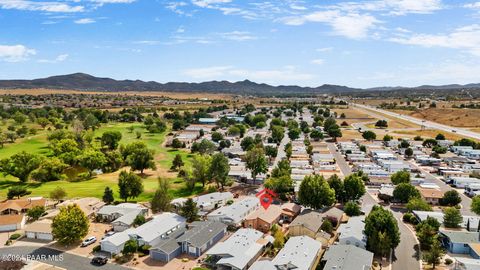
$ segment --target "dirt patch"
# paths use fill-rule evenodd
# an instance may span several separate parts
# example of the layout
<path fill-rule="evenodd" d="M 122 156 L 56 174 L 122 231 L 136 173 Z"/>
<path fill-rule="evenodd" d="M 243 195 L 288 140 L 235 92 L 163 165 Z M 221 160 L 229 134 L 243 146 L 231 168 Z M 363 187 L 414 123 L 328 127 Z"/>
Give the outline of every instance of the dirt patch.
<path fill-rule="evenodd" d="M 466 109 L 444 108 L 440 108 L 430 108 L 418 111 L 401 111 L 401 113 L 409 115 L 414 117 L 431 121 L 443 124 L 457 127 L 461 127 L 474 128 L 480 127 L 480 123 L 478 120 L 480 117 L 480 110 L 476 109 Z"/>

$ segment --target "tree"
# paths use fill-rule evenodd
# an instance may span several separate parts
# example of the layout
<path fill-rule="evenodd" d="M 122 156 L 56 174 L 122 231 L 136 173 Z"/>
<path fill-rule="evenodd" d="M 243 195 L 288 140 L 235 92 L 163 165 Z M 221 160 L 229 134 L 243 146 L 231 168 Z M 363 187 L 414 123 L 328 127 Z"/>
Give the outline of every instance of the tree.
<path fill-rule="evenodd" d="M 276 125 L 275 125 L 271 127 L 271 134 L 273 142 L 278 144 L 279 143 L 281 142 L 284 137 L 284 133 L 285 133 L 284 127 Z"/>
<path fill-rule="evenodd" d="M 55 157 L 51 157 L 53 158 L 43 159 L 39 167 L 31 172 L 31 178 L 36 181 L 43 182 L 56 181 L 65 178 L 63 171 L 69 166 L 59 159 Z"/>
<path fill-rule="evenodd" d="M 27 195 L 31 194 L 31 191 L 28 191 L 26 187 L 22 186 L 14 186 L 10 188 L 9 189 L 7 193 L 7 197 L 9 200 L 14 198 L 15 197 L 19 198 Z"/>
<path fill-rule="evenodd" d="M 402 170 L 391 175 L 391 182 L 395 185 L 397 185 L 403 183 L 410 183 L 410 174 L 408 171 Z"/>
<path fill-rule="evenodd" d="M 103 147 L 107 147 L 109 150 L 113 150 L 117 148 L 121 139 L 122 139 L 122 135 L 120 131 L 107 131 L 103 133 L 101 139 L 101 144 Z"/>
<path fill-rule="evenodd" d="M 408 183 L 399 183 L 395 188 L 393 192 L 393 198 L 397 201 L 401 203 L 407 203 L 410 199 L 415 198 L 419 198 L 420 194 L 418 190 L 412 185 Z"/>
<path fill-rule="evenodd" d="M 443 196 L 444 197 L 440 199 L 440 204 L 444 206 L 455 206 L 459 204 L 462 200 L 459 194 L 456 190 L 450 190 L 446 192 L 445 192 Z"/>
<path fill-rule="evenodd" d="M 109 187 L 107 187 L 109 186 L 105 187 L 104 193 L 102 199 L 106 204 L 110 204 L 114 202 L 113 190 Z"/>
<path fill-rule="evenodd" d="M 293 190 L 293 182 L 290 176 L 291 175 L 284 175 L 276 177 L 271 177 L 265 181 L 264 186 L 269 189 L 273 190 L 276 194 L 282 195 L 289 192 Z"/>
<path fill-rule="evenodd" d="M 210 156 L 206 155 L 196 155 L 193 157 L 192 164 L 192 176 L 195 180 L 197 182 L 201 183 L 203 188 L 205 185 L 209 180 L 209 170 L 211 162 L 211 160 Z"/>
<path fill-rule="evenodd" d="M 78 157 L 79 163 L 80 165 L 88 170 L 88 175 L 91 177 L 94 170 L 99 169 L 101 169 L 107 162 L 105 155 L 101 152 L 97 150 L 93 149 L 88 149 L 83 152 L 83 154 Z"/>
<path fill-rule="evenodd" d="M 368 131 L 370 130 L 363 132 L 362 136 L 365 140 L 370 141 L 375 140 L 376 138 L 376 134 L 372 131 Z"/>
<path fill-rule="evenodd" d="M 136 252 L 137 252 L 138 249 L 138 245 L 136 240 L 131 239 L 131 240 L 126 241 L 123 248 L 122 253 L 125 255 L 131 255 Z"/>
<path fill-rule="evenodd" d="M 436 135 L 435 140 L 446 140 L 445 136 L 441 133 L 440 133 Z"/>
<path fill-rule="evenodd" d="M 298 139 L 301 133 L 301 130 L 298 128 L 291 128 L 293 129 L 289 129 L 288 134 L 289 137 L 292 141 Z"/>
<path fill-rule="evenodd" d="M 183 147 L 183 143 L 177 138 L 174 138 L 171 143 L 171 147 L 174 148 L 178 149 Z"/>
<path fill-rule="evenodd" d="M 441 257 L 445 254 L 444 250 L 442 248 L 440 241 L 438 240 L 438 236 L 435 236 L 430 250 L 424 253 L 423 254 L 423 259 L 428 263 L 432 265 L 432 269 L 435 269 L 436 265 L 438 265 L 440 262 Z"/>
<path fill-rule="evenodd" d="M 87 115 L 83 121 L 83 125 L 86 130 L 91 129 L 94 131 L 100 124 L 100 123 L 96 117 L 92 114 L 91 113 Z"/>
<path fill-rule="evenodd" d="M 387 210 L 380 206 L 375 205 L 365 220 L 365 227 L 364 232 L 367 238 L 367 249 L 377 254 L 382 256 L 386 256 L 391 249 L 397 247 L 400 242 L 400 235 L 397 221 L 389 210 Z"/>
<path fill-rule="evenodd" d="M 427 217 L 427 219 L 422 221 L 418 224 L 417 224 L 415 228 L 416 232 L 416 235 L 420 243 L 420 246 L 422 250 L 429 250 L 431 247 L 434 239 L 438 232 L 440 225 L 440 224 L 435 218 L 431 217 Z"/>
<path fill-rule="evenodd" d="M 61 187 L 57 186 L 56 188 L 51 191 L 49 195 L 51 199 L 58 201 L 62 201 L 67 195 L 66 191 Z"/>
<path fill-rule="evenodd" d="M 333 226 L 330 220 L 329 219 L 325 219 L 321 225 L 321 230 L 328 233 L 332 233 L 333 229 Z"/>
<path fill-rule="evenodd" d="M 335 124 L 334 126 L 330 127 L 327 131 L 328 135 L 333 138 L 333 141 L 335 141 L 338 139 L 336 138 L 342 137 L 342 133 L 338 125 Z"/>
<path fill-rule="evenodd" d="M 224 138 L 222 134 L 218 132 L 212 132 L 211 136 L 212 140 L 212 141 L 217 142 L 218 142 Z"/>
<path fill-rule="evenodd" d="M 27 210 L 27 215 L 31 221 L 35 221 L 39 219 L 46 211 L 45 212 L 45 207 L 41 206 L 35 206 Z"/>
<path fill-rule="evenodd" d="M 413 156 L 413 149 L 409 147 L 410 148 L 405 149 L 405 152 L 404 153 L 407 158 L 409 158 Z"/>
<path fill-rule="evenodd" d="M 355 201 L 359 199 L 364 195 L 366 191 L 364 183 L 362 179 L 359 175 L 355 174 L 352 174 L 344 178 L 344 189 L 345 199 L 347 200 L 351 200 Z"/>
<path fill-rule="evenodd" d="M 0 161 L 0 168 L 1 172 L 5 175 L 11 175 L 18 178 L 22 182 L 26 182 L 29 177 L 31 172 L 39 167 L 42 160 L 42 157 L 36 154 L 27 153 L 26 151 L 22 151 L 13 155 L 9 158 L 4 159 Z"/>
<path fill-rule="evenodd" d="M 199 143 L 196 143 L 196 142 L 192 144 L 191 149 L 192 153 L 197 152 L 201 154 L 211 154 L 217 149 L 216 145 L 212 142 L 206 139 L 201 139 L 203 140 Z"/>
<path fill-rule="evenodd" d="M 317 129 L 313 129 L 310 133 L 310 139 L 311 137 L 314 141 L 318 141 L 324 138 L 323 133 L 322 131 Z"/>
<path fill-rule="evenodd" d="M 346 203 L 344 207 L 344 211 L 347 215 L 351 217 L 353 216 L 357 216 L 361 214 L 361 210 L 359 205 L 355 202 L 354 201 L 350 201 Z"/>
<path fill-rule="evenodd" d="M 180 154 L 177 154 L 174 159 L 173 159 L 171 168 L 170 169 L 174 171 L 176 171 L 183 166 L 184 166 L 184 163 Z"/>
<path fill-rule="evenodd" d="M 342 202 L 345 201 L 345 190 L 343 181 L 335 174 L 328 178 L 328 183 L 331 188 L 335 190 L 336 201 L 338 202 Z"/>
<path fill-rule="evenodd" d="M 61 140 L 56 140 L 51 142 L 50 147 L 52 150 L 55 156 L 59 158 L 65 163 L 70 165 L 74 165 L 77 161 L 77 156 L 81 154 L 81 150 L 79 146 L 78 142 L 73 139 L 59 139 Z"/>
<path fill-rule="evenodd" d="M 478 215 L 480 215 L 480 195 L 478 195 L 472 198 L 471 206 L 471 210 Z"/>
<path fill-rule="evenodd" d="M 375 125 L 377 127 L 382 128 L 386 128 L 388 127 L 388 123 L 387 120 L 378 120 Z"/>
<path fill-rule="evenodd" d="M 71 204 L 60 208 L 59 212 L 53 219 L 51 227 L 52 227 L 52 233 L 55 239 L 61 244 L 68 245 L 78 241 L 85 237 L 87 235 L 89 227 L 89 221 L 85 213 L 81 210 L 79 206 L 75 204 Z"/>
<path fill-rule="evenodd" d="M 424 147 L 431 148 L 439 144 L 438 143 L 435 139 L 428 138 L 430 139 L 428 139 L 424 140 L 422 144 Z"/>
<path fill-rule="evenodd" d="M 122 171 L 119 175 L 118 181 L 119 191 L 119 197 L 125 201 L 125 202 L 130 198 L 135 198 L 139 196 L 143 191 L 143 184 L 140 177 L 135 174 L 132 172 Z"/>
<path fill-rule="evenodd" d="M 145 169 L 150 169 L 155 170 L 156 166 L 154 160 L 154 151 L 146 148 L 138 148 L 140 149 L 136 149 L 127 157 L 126 164 L 130 166 L 132 170 L 139 170 L 141 174 L 143 174 Z"/>
<path fill-rule="evenodd" d="M 169 183 L 167 179 L 158 178 L 159 185 L 151 201 L 151 208 L 154 213 L 156 213 L 162 211 L 169 211 L 171 206 L 171 197 L 168 191 L 169 189 Z"/>
<path fill-rule="evenodd" d="M 25 123 L 27 119 L 27 118 L 24 114 L 19 111 L 17 111 L 12 117 L 12 118 L 15 122 L 16 124 L 21 125 Z"/>
<path fill-rule="evenodd" d="M 301 182 L 298 194 L 298 200 L 303 206 L 310 207 L 314 209 L 320 209 L 326 206 L 332 205 L 335 201 L 335 190 L 330 187 L 327 182 L 322 175 L 308 175 L 310 176 L 305 176 L 304 180 Z"/>
<path fill-rule="evenodd" d="M 454 207 L 447 207 L 443 209 L 444 216 L 443 221 L 443 225 L 447 228 L 459 228 L 463 220 L 463 218 L 459 210 Z"/>
<path fill-rule="evenodd" d="M 135 226 L 139 226 L 143 225 L 146 221 L 145 216 L 141 214 L 140 214 L 136 216 L 133 222 L 134 227 Z"/>
<path fill-rule="evenodd" d="M 44 130 L 50 123 L 50 122 L 47 118 L 41 117 L 39 118 L 37 118 L 37 124 L 39 124 Z"/>
<path fill-rule="evenodd" d="M 255 140 L 251 137 L 248 136 L 248 137 L 243 138 L 240 145 L 243 151 L 248 151 L 255 147 Z"/>
<path fill-rule="evenodd" d="M 196 220 L 198 220 L 198 210 L 199 210 L 196 203 L 194 202 L 192 198 L 188 198 L 187 200 L 181 208 L 180 210 L 181 216 L 185 217 L 187 220 L 187 222 L 192 222 Z"/>
<path fill-rule="evenodd" d="M 387 134 L 385 136 L 384 134 L 383 141 L 386 142 L 390 141 L 394 138 L 393 137 Z"/>
<path fill-rule="evenodd" d="M 400 143 L 399 147 L 402 148 L 406 148 L 410 147 L 410 143 L 408 141 L 404 140 L 403 139 Z"/>
<path fill-rule="evenodd" d="M 411 198 L 408 202 L 406 206 L 407 210 L 411 212 L 414 211 L 432 211 L 432 207 L 424 200 L 421 198 Z"/>
<path fill-rule="evenodd" d="M 266 145 L 268 146 L 265 146 L 265 154 L 271 158 L 275 158 L 277 156 L 278 152 L 278 148 L 270 145 Z"/>
<path fill-rule="evenodd" d="M 285 236 L 282 230 L 277 230 L 274 235 L 274 242 L 273 244 L 274 248 L 279 249 L 283 248 L 283 247 L 285 243 Z"/>
<path fill-rule="evenodd" d="M 266 173 L 268 168 L 268 163 L 265 157 L 265 153 L 263 149 L 264 148 L 252 148 L 254 149 L 248 151 L 245 156 L 246 168 L 250 169 L 253 180 L 254 184 L 255 183 L 257 175 L 262 173 Z"/>
<path fill-rule="evenodd" d="M 210 177 L 217 185 L 219 188 L 220 186 L 223 191 L 223 189 L 227 182 L 230 169 L 230 164 L 229 166 L 228 159 L 221 153 L 217 153 L 212 156 L 211 164 L 209 169 L 209 173 Z"/>

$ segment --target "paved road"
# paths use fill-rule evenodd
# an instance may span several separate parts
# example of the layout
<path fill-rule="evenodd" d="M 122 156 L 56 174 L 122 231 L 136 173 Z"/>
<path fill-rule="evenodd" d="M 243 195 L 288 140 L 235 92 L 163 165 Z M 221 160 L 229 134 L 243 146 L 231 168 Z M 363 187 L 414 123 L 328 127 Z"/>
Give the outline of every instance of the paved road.
<path fill-rule="evenodd" d="M 369 106 L 358 104 L 350 104 L 357 107 L 384 114 L 393 117 L 411 122 L 418 125 L 422 126 L 422 125 L 428 128 L 435 129 L 447 132 L 453 132 L 463 136 L 469 137 L 475 139 L 480 140 L 480 133 L 474 132 L 469 130 L 451 126 L 445 125 L 430 121 L 424 120 L 409 116 L 388 111 L 376 108 Z"/>
<path fill-rule="evenodd" d="M 343 155 L 339 152 L 334 143 L 327 143 L 327 146 L 330 152 L 331 153 L 332 153 L 343 175 L 346 176 L 350 175 L 352 172 L 352 171 L 345 159 Z"/>
<path fill-rule="evenodd" d="M 428 172 L 421 167 L 416 164 L 412 161 L 408 161 L 412 166 L 420 170 L 422 174 L 426 175 L 425 176 L 425 179 L 438 185 L 439 186 L 441 191 L 445 192 L 450 190 L 454 190 L 454 188 L 444 182 L 435 175 Z M 462 208 L 460 209 L 463 215 L 472 215 L 474 216 L 477 215 L 470 210 L 471 204 L 471 198 L 470 198 L 461 192 L 459 192 L 461 199 L 462 199 L 461 204 Z"/>
<path fill-rule="evenodd" d="M 273 164 L 270 168 L 272 169 L 276 167 L 278 163 L 279 162 L 284 158 L 286 158 L 285 146 L 290 140 L 287 133 L 287 130 L 285 130 L 285 135 L 277 149 L 277 155 L 275 159 L 274 160 Z"/>
<path fill-rule="evenodd" d="M 0 248 L 0 256 L 23 256 L 24 258 L 27 256 L 33 256 L 40 261 L 49 264 L 69 270 L 97 270 L 101 269 L 106 270 L 124 270 L 131 269 L 124 267 L 109 263 L 103 266 L 95 266 L 90 263 L 90 259 L 85 257 L 68 253 L 62 252 L 57 250 L 44 247 L 33 247 L 24 246 L 20 247 L 12 247 Z M 52 256 L 50 257 L 55 259 L 48 259 L 48 256 Z M 45 258 L 41 259 L 42 254 Z"/>

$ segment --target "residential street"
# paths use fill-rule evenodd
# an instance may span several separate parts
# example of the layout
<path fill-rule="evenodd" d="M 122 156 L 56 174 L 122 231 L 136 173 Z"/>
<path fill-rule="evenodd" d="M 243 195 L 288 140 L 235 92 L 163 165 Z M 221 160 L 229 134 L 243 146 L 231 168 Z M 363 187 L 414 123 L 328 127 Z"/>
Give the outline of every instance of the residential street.
<path fill-rule="evenodd" d="M 12 247 L 0 248 L 0 256 L 4 257 L 12 255 L 13 256 L 18 256 L 25 257 L 28 255 L 37 257 L 42 255 L 47 256 L 45 259 L 39 261 L 59 267 L 64 268 L 70 270 L 94 270 L 96 269 L 113 270 L 130 269 L 122 266 L 109 263 L 103 266 L 96 266 L 89 263 L 91 259 L 69 253 L 62 252 L 57 250 L 44 247 L 35 247 L 23 246 L 21 247 Z M 56 259 L 50 259 L 49 261 L 48 256 L 52 256 Z M 60 255 L 64 257 L 62 259 Z"/>
<path fill-rule="evenodd" d="M 419 261 L 420 257 L 418 252 L 419 248 L 417 240 L 415 234 L 403 223 L 402 218 L 402 213 L 389 208 L 397 220 L 399 229 L 401 235 L 401 239 L 400 243 L 394 251 L 392 257 L 393 262 L 392 267 L 393 270 L 402 270 L 406 269 L 411 270 L 421 269 Z"/>
<path fill-rule="evenodd" d="M 327 145 L 331 153 L 333 154 L 336 161 L 341 171 L 344 176 L 347 176 L 352 173 L 352 171 L 345 159 L 343 155 L 339 152 L 338 152 L 336 147 L 334 143 L 327 143 Z"/>

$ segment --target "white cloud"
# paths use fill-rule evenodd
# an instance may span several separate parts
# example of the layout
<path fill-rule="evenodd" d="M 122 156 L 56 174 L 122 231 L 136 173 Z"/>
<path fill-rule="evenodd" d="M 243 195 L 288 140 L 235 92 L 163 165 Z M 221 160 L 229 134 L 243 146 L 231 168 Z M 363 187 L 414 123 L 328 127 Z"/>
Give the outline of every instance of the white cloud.
<path fill-rule="evenodd" d="M 93 19 L 91 18 L 84 18 L 76 20 L 75 19 L 74 23 L 79 24 L 91 24 L 97 22 Z"/>
<path fill-rule="evenodd" d="M 55 12 L 71 13 L 72 12 L 80 12 L 84 11 L 84 7 L 80 5 L 70 5 L 63 2 L 57 2 L 53 1 L 49 2 L 38 2 L 22 0 L 0 0 L 0 8 L 5 9 L 12 9 L 32 11 Z"/>
<path fill-rule="evenodd" d="M 206 80 L 219 80 L 224 79 L 233 81 L 236 80 L 241 80 L 248 79 L 260 82 L 275 84 L 290 83 L 296 83 L 300 81 L 305 81 L 313 79 L 314 75 L 306 73 L 298 72 L 294 66 L 286 66 L 280 69 L 264 70 L 256 70 L 240 69 L 233 66 L 214 66 L 212 67 L 189 69 L 184 71 L 184 74 L 195 79 Z"/>
<path fill-rule="evenodd" d="M 93 2 L 101 4 L 111 4 L 122 3 L 126 3 L 126 4 L 135 2 L 137 0 L 90 0 Z"/>
<path fill-rule="evenodd" d="M 465 8 L 480 9 L 480 2 L 476 2 L 472 3 L 466 4 L 464 6 Z"/>
<path fill-rule="evenodd" d="M 237 41 L 241 41 L 254 40 L 258 38 L 256 37 L 249 32 L 245 31 L 234 31 L 230 32 L 220 33 L 220 36 L 225 39 L 230 40 Z"/>
<path fill-rule="evenodd" d="M 337 10 L 328 10 L 324 11 L 319 11 L 298 17 L 287 17 L 280 20 L 288 25 L 298 26 L 310 22 L 324 23 L 331 26 L 334 34 L 344 36 L 353 39 L 361 39 L 367 37 L 370 30 L 376 27 L 376 24 L 381 22 L 374 17 L 368 14 L 347 13 Z"/>
<path fill-rule="evenodd" d="M 231 0 L 192 0 L 192 3 L 197 6 L 205 8 L 206 7 L 211 7 L 212 5 L 219 4 L 229 3 L 233 1 Z"/>
<path fill-rule="evenodd" d="M 160 41 L 156 40 L 141 40 L 140 41 L 136 41 L 132 42 L 135 44 L 146 45 L 155 45 L 160 44 Z"/>
<path fill-rule="evenodd" d="M 315 50 L 318 52 L 329 52 L 333 50 L 333 47 L 322 47 L 324 48 L 319 48 Z"/>
<path fill-rule="evenodd" d="M 416 45 L 424 47 L 442 47 L 447 48 L 460 49 L 465 50 L 475 55 L 480 56 L 480 25 L 475 24 L 471 25 L 462 27 L 456 29 L 450 33 L 446 34 L 413 34 L 407 37 L 399 37 L 389 38 L 390 41 L 402 44 L 411 45 Z"/>
<path fill-rule="evenodd" d="M 23 61 L 28 59 L 28 57 L 36 54 L 36 52 L 34 49 L 30 49 L 23 45 L 0 45 L 0 60 L 2 60 L 8 62 L 18 62 Z"/>
<path fill-rule="evenodd" d="M 342 10 L 351 12 L 366 11 L 382 11 L 386 12 L 391 15 L 403 15 L 411 13 L 416 14 L 427 14 L 442 9 L 443 5 L 441 0 L 377 0 L 375 1 L 349 2 L 344 2 L 333 6 L 333 8 L 337 8 Z"/>
<path fill-rule="evenodd" d="M 322 59 L 315 59 L 311 61 L 311 63 L 316 65 L 320 65 L 324 64 L 325 61 Z"/>
<path fill-rule="evenodd" d="M 61 54 L 56 57 L 56 58 L 51 60 L 47 59 L 41 59 L 37 61 L 40 63 L 57 63 L 65 61 L 70 56 L 67 54 Z"/>

